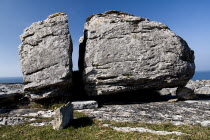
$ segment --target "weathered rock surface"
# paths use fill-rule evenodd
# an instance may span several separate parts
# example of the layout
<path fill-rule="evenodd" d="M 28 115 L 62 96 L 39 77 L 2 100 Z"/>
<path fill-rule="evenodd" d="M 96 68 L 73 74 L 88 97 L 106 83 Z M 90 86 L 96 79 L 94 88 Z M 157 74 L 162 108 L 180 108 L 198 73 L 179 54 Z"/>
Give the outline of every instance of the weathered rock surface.
<path fill-rule="evenodd" d="M 36 100 L 45 98 L 58 96 L 65 95 L 70 95 L 70 89 L 72 81 L 72 50 L 73 48 L 68 26 L 68 19 L 66 14 L 62 13 L 57 13 L 52 15 L 51 15 L 45 20 L 34 23 L 29 27 L 25 29 L 23 34 L 20 37 L 22 42 L 19 48 L 19 52 L 25 84 L 24 91 L 29 93 L 31 99 Z"/>
<path fill-rule="evenodd" d="M 209 121 L 205 121 L 201 122 L 201 125 L 205 127 L 210 127 L 210 119 Z"/>
<path fill-rule="evenodd" d="M 111 126 L 107 124 L 102 125 L 105 127 L 110 127 L 114 130 L 124 132 L 138 132 L 143 133 L 147 132 L 145 133 L 150 133 L 160 135 L 169 135 L 173 134 L 178 135 L 184 135 L 184 133 L 176 131 L 169 132 L 167 131 L 160 131 L 148 129 L 141 127 L 131 128 L 133 127 L 119 127 Z"/>
<path fill-rule="evenodd" d="M 206 80 L 198 81 L 200 80 L 195 81 L 191 80 L 187 83 L 186 87 L 190 88 L 190 89 L 194 90 L 195 94 L 206 95 L 210 95 L 210 80 Z"/>
<path fill-rule="evenodd" d="M 35 118 L 29 118 L 21 117 L 17 117 L 13 116 L 15 117 L 0 117 L 0 125 L 18 125 L 26 122 L 30 122 L 36 120 Z"/>
<path fill-rule="evenodd" d="M 207 97 L 209 96 L 210 98 L 210 80 L 204 80 L 200 81 L 198 80 L 196 81 L 190 80 L 185 87 L 190 89 L 196 94 L 194 95 L 201 96 L 207 96 Z M 169 95 L 176 96 L 176 92 L 177 88 L 164 88 L 158 91 L 160 94 L 161 95 Z"/>
<path fill-rule="evenodd" d="M 29 109 L 0 109 L 0 125 L 16 125 L 28 122 L 33 122 L 31 125 L 35 126 L 48 125 L 52 124 L 52 122 L 40 122 L 39 118 L 51 118 L 54 114 L 55 112 L 51 110 L 47 110 Z M 37 121 L 38 119 L 38 122 L 34 122 L 35 121 Z"/>
<path fill-rule="evenodd" d="M 98 104 L 97 101 L 74 101 L 76 102 L 72 102 L 73 108 L 74 110 L 89 109 L 93 109 L 98 108 Z"/>
<path fill-rule="evenodd" d="M 176 96 L 176 92 L 177 88 L 164 88 L 160 90 L 158 90 L 158 93 L 161 95 L 169 95 Z"/>
<path fill-rule="evenodd" d="M 0 84 L 0 105 L 5 104 L 9 104 L 16 103 L 22 98 L 23 98 L 24 95 L 22 94 L 24 94 L 23 89 L 23 85 L 21 84 Z"/>
<path fill-rule="evenodd" d="M 52 116 L 56 113 L 52 110 L 47 110 L 31 109 L 0 109 L 0 115 L 12 117 L 12 116 L 25 117 L 38 117 L 47 118 L 54 117 Z"/>
<path fill-rule="evenodd" d="M 122 122 L 125 121 L 133 122 L 132 121 L 151 123 L 155 123 L 168 122 L 177 125 L 200 124 L 204 126 L 209 126 L 210 116 L 209 106 L 210 104 L 210 98 L 208 99 L 200 100 L 186 101 L 172 102 L 174 103 L 165 102 L 135 103 L 130 104 L 118 105 L 105 105 L 101 108 L 95 109 L 91 109 L 81 110 L 81 112 L 83 112 L 87 114 L 91 117 L 93 117 L 100 120 L 109 120 Z"/>
<path fill-rule="evenodd" d="M 57 129 L 55 130 L 66 128 L 70 123 L 73 119 L 73 107 L 71 103 L 70 102 L 65 105 L 57 109 L 55 112 L 53 124 L 53 129 Z"/>
<path fill-rule="evenodd" d="M 173 87 L 184 86 L 193 75 L 195 70 L 194 57 L 194 52 L 190 49 L 185 41 L 174 33 L 165 25 L 161 23 L 147 20 L 149 19 L 134 16 L 126 13 L 115 11 L 109 11 L 102 14 L 97 14 L 90 17 L 87 20 L 84 31 L 84 36 L 80 38 L 80 49 L 79 68 L 83 75 L 86 90 L 88 95 L 98 95 L 113 94 L 121 92 L 132 91 L 142 89 L 159 89 L 169 87 Z"/>

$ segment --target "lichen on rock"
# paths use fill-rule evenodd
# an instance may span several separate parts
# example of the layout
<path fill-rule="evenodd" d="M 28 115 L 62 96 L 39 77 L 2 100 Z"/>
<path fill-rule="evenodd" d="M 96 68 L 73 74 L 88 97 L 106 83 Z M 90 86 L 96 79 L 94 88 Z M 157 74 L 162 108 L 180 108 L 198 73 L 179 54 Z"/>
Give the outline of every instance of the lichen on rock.
<path fill-rule="evenodd" d="M 67 15 L 63 12 L 57 12 L 59 13 L 55 13 L 53 14 L 48 16 L 48 18 L 51 18 L 62 15 Z"/>

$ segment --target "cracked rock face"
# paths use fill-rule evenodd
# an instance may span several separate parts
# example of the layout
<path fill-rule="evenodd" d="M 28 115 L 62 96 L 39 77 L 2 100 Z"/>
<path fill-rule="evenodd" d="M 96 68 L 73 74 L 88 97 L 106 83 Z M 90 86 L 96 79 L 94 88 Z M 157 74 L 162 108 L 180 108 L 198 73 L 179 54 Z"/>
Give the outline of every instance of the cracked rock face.
<path fill-rule="evenodd" d="M 97 14 L 90 17 L 87 20 L 84 31 L 84 35 L 80 40 L 80 51 L 79 68 L 83 75 L 86 90 L 88 95 L 98 95 L 113 94 L 121 92 L 132 91 L 142 89 L 159 89 L 167 87 L 173 87 L 184 86 L 193 75 L 195 70 L 194 57 L 194 52 L 190 49 L 185 41 L 174 33 L 165 25 L 158 22 L 150 21 L 147 19 L 116 11 L 109 11 L 102 14 Z"/>
<path fill-rule="evenodd" d="M 25 84 L 24 91 L 29 93 L 31 99 L 35 100 L 63 95 L 69 95 L 70 90 L 72 81 L 72 50 L 73 48 L 68 26 L 68 18 L 66 14 L 62 13 L 58 13 L 51 15 L 45 20 L 34 23 L 29 27 L 25 29 L 23 34 L 20 37 L 22 42 L 19 48 L 19 52 Z"/>

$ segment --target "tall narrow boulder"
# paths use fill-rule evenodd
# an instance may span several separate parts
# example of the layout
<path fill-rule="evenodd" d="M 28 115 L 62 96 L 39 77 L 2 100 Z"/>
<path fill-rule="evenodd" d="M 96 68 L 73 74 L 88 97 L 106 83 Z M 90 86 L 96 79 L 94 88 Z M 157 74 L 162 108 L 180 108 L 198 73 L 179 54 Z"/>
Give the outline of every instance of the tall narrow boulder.
<path fill-rule="evenodd" d="M 19 47 L 19 52 L 22 68 L 25 86 L 23 90 L 29 94 L 32 100 L 37 100 L 51 97 L 62 96 L 68 96 L 70 93 L 72 82 L 72 50 L 73 48 L 70 34 L 68 24 L 68 16 L 64 13 L 57 13 L 51 15 L 45 20 L 34 23 L 29 27 L 25 29 L 23 34 L 20 37 L 22 42 Z"/>
<path fill-rule="evenodd" d="M 173 87 L 184 86 L 193 75 L 195 70 L 194 57 L 194 52 L 190 49 L 185 41 L 174 33 L 165 25 L 161 23 L 147 20 L 149 19 L 134 16 L 126 13 L 115 11 L 109 11 L 102 14 L 97 14 L 88 18 L 85 25 L 84 35 L 80 40 L 80 54 L 79 67 L 83 77 L 86 92 L 90 95 L 99 95 L 112 94 L 129 91 L 133 91 L 143 89 L 159 89 L 167 87 Z"/>

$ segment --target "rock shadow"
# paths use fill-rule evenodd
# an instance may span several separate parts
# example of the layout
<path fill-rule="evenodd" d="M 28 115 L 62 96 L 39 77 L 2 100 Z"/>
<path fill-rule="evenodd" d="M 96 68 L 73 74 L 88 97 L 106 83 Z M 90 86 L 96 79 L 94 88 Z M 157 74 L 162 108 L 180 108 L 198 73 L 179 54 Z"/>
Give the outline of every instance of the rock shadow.
<path fill-rule="evenodd" d="M 15 98 L 15 101 L 9 101 L 1 103 L 0 104 L 0 109 L 17 109 L 21 106 L 25 106 L 29 104 L 30 102 L 29 98 L 20 96 L 20 98 L 19 96 L 16 100 Z"/>
<path fill-rule="evenodd" d="M 210 94 L 197 94 L 199 100 L 210 100 Z"/>
<path fill-rule="evenodd" d="M 80 118 L 74 119 L 71 124 L 70 126 L 71 126 L 77 129 L 78 128 L 89 126 L 90 126 L 94 123 L 93 122 L 92 118 L 88 117 L 82 117 Z"/>
<path fill-rule="evenodd" d="M 167 95 L 161 95 L 155 90 L 144 89 L 144 90 L 133 91 L 120 93 L 112 95 L 107 95 L 95 96 L 91 98 L 95 100 L 98 102 L 99 106 L 100 107 L 104 105 L 115 105 L 132 104 L 137 104 L 153 102 L 159 102 L 168 101 L 168 100 L 176 98 L 175 96 Z"/>

